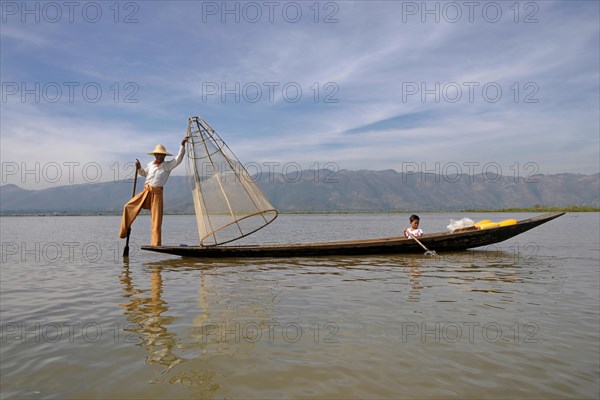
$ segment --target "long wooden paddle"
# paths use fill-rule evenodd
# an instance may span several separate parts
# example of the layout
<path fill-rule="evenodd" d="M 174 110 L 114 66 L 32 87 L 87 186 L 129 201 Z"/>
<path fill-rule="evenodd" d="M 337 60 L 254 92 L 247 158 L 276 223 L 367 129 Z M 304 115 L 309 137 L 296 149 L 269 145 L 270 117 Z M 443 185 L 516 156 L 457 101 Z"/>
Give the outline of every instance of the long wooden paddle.
<path fill-rule="evenodd" d="M 426 252 L 423 254 L 434 256 L 438 254 L 434 251 L 430 250 L 424 245 L 413 235 L 409 233 L 409 234 Z"/>
<path fill-rule="evenodd" d="M 129 228 L 127 235 L 125 248 L 124 249 L 123 253 L 123 257 L 128 257 L 129 255 L 129 242 L 131 230 L 131 228 Z M 137 175 L 138 176 L 137 164 L 136 163 L 136 168 L 134 178 L 132 197 L 132 199 L 135 195 L 136 191 Z"/>

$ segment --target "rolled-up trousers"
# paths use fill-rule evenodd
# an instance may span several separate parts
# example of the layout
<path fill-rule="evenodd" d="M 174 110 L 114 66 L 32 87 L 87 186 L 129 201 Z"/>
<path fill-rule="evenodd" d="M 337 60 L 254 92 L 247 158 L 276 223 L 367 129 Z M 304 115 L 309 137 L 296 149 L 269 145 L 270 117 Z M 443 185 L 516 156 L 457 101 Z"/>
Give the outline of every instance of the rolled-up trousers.
<path fill-rule="evenodd" d="M 119 235 L 120 238 L 126 238 L 129 230 L 134 221 L 142 209 L 149 209 L 151 213 L 152 234 L 151 245 L 156 246 L 161 246 L 161 230 L 163 214 L 163 188 L 146 185 L 143 191 L 134 196 L 130 201 L 126 203 L 124 207 L 121 228 Z"/>

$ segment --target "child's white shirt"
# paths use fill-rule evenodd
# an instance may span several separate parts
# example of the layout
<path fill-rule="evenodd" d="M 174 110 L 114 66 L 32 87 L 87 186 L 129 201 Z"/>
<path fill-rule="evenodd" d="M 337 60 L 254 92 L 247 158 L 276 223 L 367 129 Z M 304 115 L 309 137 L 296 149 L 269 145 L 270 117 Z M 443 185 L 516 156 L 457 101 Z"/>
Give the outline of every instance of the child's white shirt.
<path fill-rule="evenodd" d="M 408 228 L 407 227 L 405 236 L 408 238 L 410 238 L 412 234 L 412 236 L 419 237 L 423 235 L 423 231 L 419 228 L 415 229 L 411 228 Z"/>

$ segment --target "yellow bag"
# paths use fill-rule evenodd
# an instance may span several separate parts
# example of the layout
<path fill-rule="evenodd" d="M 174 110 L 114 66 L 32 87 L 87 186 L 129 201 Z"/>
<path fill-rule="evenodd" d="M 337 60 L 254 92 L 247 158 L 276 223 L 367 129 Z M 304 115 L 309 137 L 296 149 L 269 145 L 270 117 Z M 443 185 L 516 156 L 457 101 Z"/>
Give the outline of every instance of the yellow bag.
<path fill-rule="evenodd" d="M 492 221 L 488 219 L 485 219 L 480 221 L 476 223 L 475 222 L 475 226 L 476 226 L 487 223 L 492 222 Z"/>
<path fill-rule="evenodd" d="M 476 223 L 476 227 L 477 227 L 480 229 L 486 229 L 495 228 L 500 226 L 500 223 L 496 222 L 488 222 L 477 225 Z"/>
<path fill-rule="evenodd" d="M 493 222 L 490 220 L 484 220 L 480 221 L 475 224 L 475 227 L 479 229 L 487 229 L 506 226 L 513 225 L 517 223 L 517 220 L 513 219 L 509 219 L 499 222 Z"/>

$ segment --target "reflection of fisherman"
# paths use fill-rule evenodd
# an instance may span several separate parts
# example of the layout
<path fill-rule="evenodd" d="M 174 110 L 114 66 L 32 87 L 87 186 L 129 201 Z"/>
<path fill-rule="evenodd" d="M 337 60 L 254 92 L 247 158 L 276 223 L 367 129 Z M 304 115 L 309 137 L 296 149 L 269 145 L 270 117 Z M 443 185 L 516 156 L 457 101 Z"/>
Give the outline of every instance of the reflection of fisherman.
<path fill-rule="evenodd" d="M 151 364 L 157 363 L 165 366 L 170 369 L 184 360 L 173 351 L 182 345 L 177 341 L 176 334 L 168 330 L 173 318 L 165 315 L 169 309 L 167 302 L 162 299 L 163 289 L 163 282 L 160 267 L 152 267 L 151 278 L 151 290 L 149 298 L 143 295 L 146 291 L 136 289 L 132 280 L 128 264 L 126 264 L 120 278 L 121 282 L 126 293 L 123 297 L 127 298 L 129 303 L 119 304 L 125 308 L 124 313 L 130 323 L 125 327 L 125 331 L 139 335 L 150 354 L 146 357 L 146 361 Z"/>
<path fill-rule="evenodd" d="M 132 198 L 124 207 L 121 229 L 119 235 L 120 238 L 125 238 L 133 222 L 142 208 L 151 210 L 152 234 L 151 245 L 156 246 L 161 246 L 161 231 L 163 212 L 163 187 L 170 175 L 171 171 L 175 168 L 182 162 L 185 152 L 185 147 L 188 137 L 184 137 L 181 143 L 181 146 L 175 159 L 169 161 L 165 161 L 165 156 L 172 156 L 163 145 L 157 145 L 153 151 L 147 154 L 155 156 L 155 160 L 147 165 L 146 169 L 142 169 L 140 161 L 136 159 L 136 171 L 142 176 L 146 177 L 144 190 Z"/>

